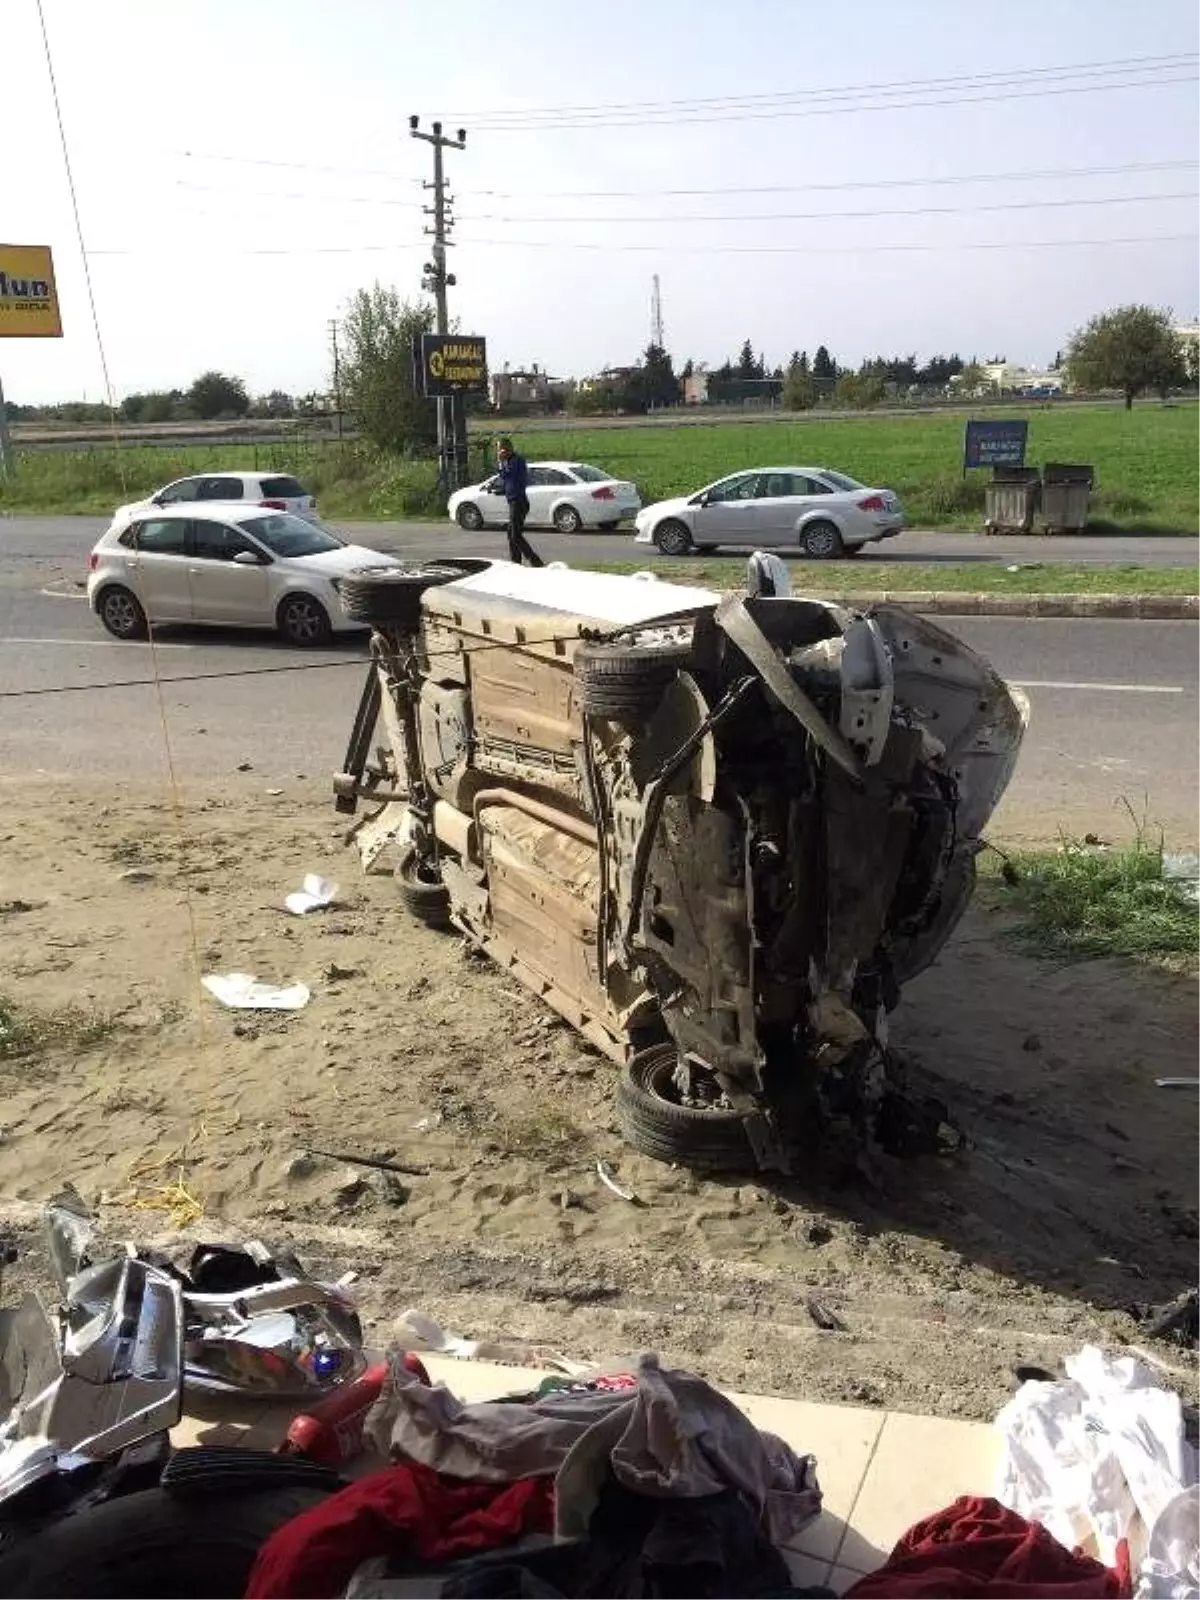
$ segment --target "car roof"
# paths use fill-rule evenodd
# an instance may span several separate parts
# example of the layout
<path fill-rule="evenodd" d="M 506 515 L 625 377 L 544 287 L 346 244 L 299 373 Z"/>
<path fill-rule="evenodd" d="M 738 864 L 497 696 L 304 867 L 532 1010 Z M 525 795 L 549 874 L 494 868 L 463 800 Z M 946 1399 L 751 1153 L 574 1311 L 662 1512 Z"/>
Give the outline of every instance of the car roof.
<path fill-rule="evenodd" d="M 276 509 L 250 505 L 237 501 L 206 500 L 174 504 L 153 508 L 152 513 L 146 513 L 144 518 L 161 519 L 191 518 L 203 515 L 206 509 L 217 510 L 231 515 L 235 510 L 240 521 L 249 518 L 257 519 L 285 514 Z"/>
<path fill-rule="evenodd" d="M 275 472 L 268 472 L 259 470 L 249 471 L 241 469 L 231 470 L 211 469 L 207 471 L 184 475 L 178 479 L 169 481 L 173 483 L 216 477 L 224 477 L 235 478 L 243 481 L 256 480 L 263 477 L 284 476 L 295 476 L 291 473 Z"/>
<path fill-rule="evenodd" d="M 807 466 L 790 464 L 788 465 L 767 465 L 747 467 L 725 475 L 726 477 L 737 476 L 754 472 L 767 473 L 791 472 L 801 474 L 814 474 L 821 475 L 837 469 L 809 465 Z"/>

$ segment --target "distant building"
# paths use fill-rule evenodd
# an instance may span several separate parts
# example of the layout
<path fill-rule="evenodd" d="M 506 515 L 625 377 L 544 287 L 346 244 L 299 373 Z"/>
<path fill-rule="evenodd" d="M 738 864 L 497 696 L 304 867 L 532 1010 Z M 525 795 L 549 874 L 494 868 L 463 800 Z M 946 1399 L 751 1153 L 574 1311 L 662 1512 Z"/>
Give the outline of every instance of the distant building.
<path fill-rule="evenodd" d="M 683 379 L 683 404 L 688 405 L 702 405 L 706 403 L 708 398 L 709 374 L 704 370 L 697 370 Z"/>
<path fill-rule="evenodd" d="M 578 386 L 579 390 L 583 392 L 610 384 L 619 385 L 628 383 L 635 379 L 641 370 L 636 366 L 614 366 L 605 368 L 597 374 L 580 380 Z"/>
<path fill-rule="evenodd" d="M 568 386 L 564 380 L 553 378 L 535 364 L 529 369 L 510 370 L 507 365 L 503 371 L 491 374 L 491 404 L 497 410 L 553 410 L 559 408 L 564 401 Z"/>
<path fill-rule="evenodd" d="M 1060 393 L 1064 386 L 1061 372 L 1051 370 L 1029 369 L 1018 364 L 1005 361 L 981 364 L 981 370 L 986 381 L 993 391 L 998 393 L 1017 394 L 1034 391 L 1041 393 Z"/>

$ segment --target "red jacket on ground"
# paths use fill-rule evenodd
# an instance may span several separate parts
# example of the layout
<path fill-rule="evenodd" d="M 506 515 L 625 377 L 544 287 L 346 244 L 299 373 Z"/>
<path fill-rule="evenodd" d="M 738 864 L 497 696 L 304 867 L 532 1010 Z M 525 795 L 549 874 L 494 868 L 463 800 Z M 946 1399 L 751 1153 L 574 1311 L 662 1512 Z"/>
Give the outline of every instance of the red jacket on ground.
<path fill-rule="evenodd" d="M 553 1531 L 553 1478 L 531 1478 L 505 1484 L 471 1482 L 447 1478 L 418 1463 L 402 1463 L 353 1484 L 279 1528 L 260 1550 L 246 1590 L 247 1600 L 319 1600 L 343 1594 L 354 1571 L 366 1558 L 391 1553 L 411 1556 L 415 1564 L 433 1564 L 501 1548 L 529 1533 Z"/>
<path fill-rule="evenodd" d="M 991 1498 L 962 1497 L 950 1507 L 918 1523 L 903 1536 L 882 1568 L 862 1579 L 847 1592 L 847 1600 L 899 1600 L 919 1596 L 971 1600 L 975 1597 L 996 1597 L 1001 1600 L 1125 1600 L 1132 1594 L 1127 1559 L 1124 1572 L 1114 1571 L 1085 1555 L 1068 1551 L 1041 1526 L 1030 1522 Z"/>

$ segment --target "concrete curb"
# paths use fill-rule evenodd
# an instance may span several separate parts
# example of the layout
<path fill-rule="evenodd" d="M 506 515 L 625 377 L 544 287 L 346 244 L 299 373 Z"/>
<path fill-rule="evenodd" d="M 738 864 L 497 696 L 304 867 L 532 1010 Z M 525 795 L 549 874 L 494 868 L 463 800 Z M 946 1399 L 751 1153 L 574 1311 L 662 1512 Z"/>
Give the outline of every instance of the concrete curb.
<path fill-rule="evenodd" d="M 1016 594 L 897 591 L 864 591 L 819 597 L 859 610 L 878 605 L 898 605 L 918 612 L 962 616 L 990 616 L 1020 618 L 1093 618 L 1139 620 L 1200 620 L 1200 594 Z"/>

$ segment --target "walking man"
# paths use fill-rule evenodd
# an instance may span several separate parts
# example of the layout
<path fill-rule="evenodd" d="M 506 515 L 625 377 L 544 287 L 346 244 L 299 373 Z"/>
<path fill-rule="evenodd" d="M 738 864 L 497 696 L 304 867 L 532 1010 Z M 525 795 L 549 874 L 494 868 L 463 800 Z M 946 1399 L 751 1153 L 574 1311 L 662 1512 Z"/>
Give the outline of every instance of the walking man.
<path fill-rule="evenodd" d="M 515 451 L 511 439 L 504 436 L 498 444 L 499 474 L 508 510 L 508 539 L 510 560 L 518 565 L 526 562 L 535 568 L 545 564 L 525 538 L 524 527 L 530 504 L 527 497 L 528 469 L 525 459 Z"/>

